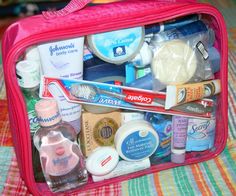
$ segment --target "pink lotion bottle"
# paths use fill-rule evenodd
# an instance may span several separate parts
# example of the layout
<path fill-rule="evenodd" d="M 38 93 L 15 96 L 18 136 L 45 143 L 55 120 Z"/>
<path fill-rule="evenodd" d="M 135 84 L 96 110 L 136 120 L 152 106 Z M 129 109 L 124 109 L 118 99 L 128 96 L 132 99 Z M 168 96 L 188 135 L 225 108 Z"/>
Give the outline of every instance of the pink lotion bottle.
<path fill-rule="evenodd" d="M 56 100 L 45 100 L 41 99 L 35 106 L 35 110 L 41 127 L 37 130 L 34 136 L 34 144 L 39 152 L 40 160 L 44 175 L 47 183 L 52 192 L 63 192 L 80 186 L 87 183 L 88 177 L 87 171 L 85 167 L 85 163 L 84 158 L 78 145 L 76 142 L 77 138 L 77 134 L 74 128 L 68 123 L 62 121 L 57 104 Z"/>

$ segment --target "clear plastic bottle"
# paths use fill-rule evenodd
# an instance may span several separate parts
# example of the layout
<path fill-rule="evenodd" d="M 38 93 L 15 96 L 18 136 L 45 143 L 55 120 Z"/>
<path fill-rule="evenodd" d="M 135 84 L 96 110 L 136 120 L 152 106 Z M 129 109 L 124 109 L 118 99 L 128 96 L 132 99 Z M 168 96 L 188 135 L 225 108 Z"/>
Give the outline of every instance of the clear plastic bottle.
<path fill-rule="evenodd" d="M 21 88 L 25 101 L 27 109 L 29 124 L 30 124 L 30 128 L 32 147 L 32 153 L 33 167 L 35 179 L 38 183 L 39 182 L 45 181 L 39 160 L 39 155 L 37 149 L 34 147 L 33 142 L 33 137 L 34 133 L 40 128 L 38 121 L 35 111 L 35 105 L 39 100 L 39 94 L 40 72 L 40 66 L 39 62 L 32 60 L 22 60 L 17 63 L 16 68 L 16 73 L 18 81 L 18 83 Z"/>
<path fill-rule="evenodd" d="M 38 120 L 41 127 L 37 131 L 34 136 L 34 144 L 38 150 L 40 156 L 40 160 L 45 178 L 48 185 L 52 192 L 60 192 L 72 189 L 80 186 L 87 183 L 88 175 L 85 166 L 84 158 L 79 147 L 77 143 L 77 134 L 74 128 L 68 123 L 62 121 L 57 104 L 56 100 L 45 100 L 41 99 L 35 106 L 35 110 L 38 117 Z"/>

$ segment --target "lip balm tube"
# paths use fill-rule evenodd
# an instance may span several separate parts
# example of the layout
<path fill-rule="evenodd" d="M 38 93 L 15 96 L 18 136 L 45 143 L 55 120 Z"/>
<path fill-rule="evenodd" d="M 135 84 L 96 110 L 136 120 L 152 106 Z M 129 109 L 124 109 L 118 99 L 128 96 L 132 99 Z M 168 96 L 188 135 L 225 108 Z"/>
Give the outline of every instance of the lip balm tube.
<path fill-rule="evenodd" d="M 195 83 L 182 85 L 168 85 L 167 87 L 166 96 L 165 109 L 169 109 L 177 105 L 190 102 L 196 100 L 197 100 L 215 95 L 221 92 L 221 86 L 220 81 L 221 80 L 217 79 L 216 80 L 212 80 L 199 83 Z"/>
<path fill-rule="evenodd" d="M 172 121 L 172 125 L 173 133 L 171 141 L 171 162 L 178 163 L 183 163 L 185 160 L 185 155 L 186 149 L 185 151 L 187 135 L 188 123 L 188 118 L 180 116 L 173 116 Z"/>

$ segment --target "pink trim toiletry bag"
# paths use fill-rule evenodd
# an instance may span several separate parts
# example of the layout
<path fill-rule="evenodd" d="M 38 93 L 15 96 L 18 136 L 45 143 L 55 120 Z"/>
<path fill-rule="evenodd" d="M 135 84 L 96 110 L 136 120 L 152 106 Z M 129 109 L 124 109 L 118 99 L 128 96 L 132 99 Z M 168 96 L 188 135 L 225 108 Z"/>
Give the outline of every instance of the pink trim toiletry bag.
<path fill-rule="evenodd" d="M 20 88 L 17 82 L 16 73 L 16 62 L 21 57 L 25 50 L 31 46 L 44 42 L 76 37 L 120 29 L 146 25 L 162 22 L 184 16 L 194 14 L 200 14 L 210 22 L 210 26 L 214 29 L 216 36 L 216 40 L 214 45 L 218 50 L 221 57 L 220 70 L 215 76 L 221 80 L 221 92 L 218 99 L 216 108 L 216 127 L 215 144 L 213 149 L 200 152 L 191 152 L 186 154 L 186 160 L 183 164 L 167 163 L 152 166 L 148 169 L 130 174 L 98 182 L 94 182 L 90 178 L 87 184 L 68 193 L 78 193 L 89 189 L 127 180 L 174 167 L 196 163 L 208 160 L 220 154 L 226 145 L 228 130 L 228 123 L 227 114 L 228 104 L 227 99 L 228 95 L 227 88 L 227 65 L 228 55 L 227 34 L 224 20 L 220 12 L 214 7 L 208 4 L 201 3 L 191 0 L 129 0 L 91 6 L 87 6 L 90 0 L 72 0 L 64 9 L 56 12 L 45 12 L 41 14 L 22 19 L 9 26 L 4 35 L 2 42 L 2 46 L 4 73 L 8 103 L 10 124 L 13 137 L 16 154 L 21 175 L 30 191 L 34 195 L 53 195 L 46 184 L 35 182 L 32 163 L 32 151 L 30 134 L 30 130 L 25 101 Z"/>

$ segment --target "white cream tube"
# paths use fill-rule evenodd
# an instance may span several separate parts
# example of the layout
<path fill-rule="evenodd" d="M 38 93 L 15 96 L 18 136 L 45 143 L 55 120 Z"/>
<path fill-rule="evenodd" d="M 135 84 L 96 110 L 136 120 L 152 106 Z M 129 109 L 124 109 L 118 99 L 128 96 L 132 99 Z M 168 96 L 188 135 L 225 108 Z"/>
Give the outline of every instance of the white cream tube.
<path fill-rule="evenodd" d="M 180 85 L 171 85 L 167 86 L 166 96 L 165 109 L 169 109 L 177 105 L 190 102 L 196 100 L 202 99 L 203 98 L 212 96 L 221 92 L 221 87 L 219 78 L 215 80 L 208 81 L 197 83 L 188 84 Z"/>
<path fill-rule="evenodd" d="M 38 46 L 39 51 L 41 59 L 42 69 L 44 75 L 50 77 L 57 77 L 73 79 L 83 79 L 83 57 L 84 37 L 70 39 L 54 42 L 42 44 Z M 70 123 L 79 133 L 80 129 L 80 123 L 81 109 L 81 105 L 67 102 L 65 98 L 62 93 L 58 90 L 56 86 L 51 86 L 50 91 L 58 103 L 61 115 L 63 120 Z"/>

